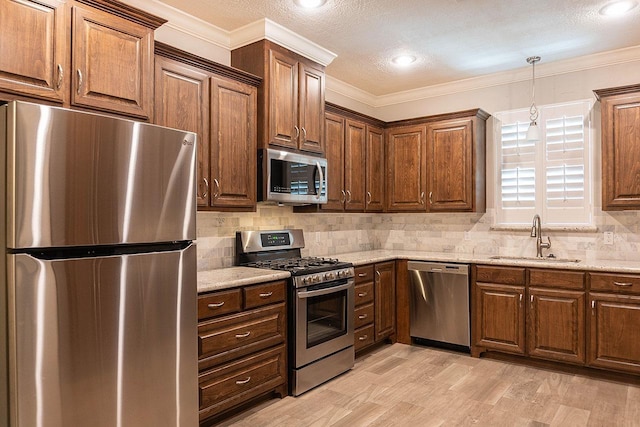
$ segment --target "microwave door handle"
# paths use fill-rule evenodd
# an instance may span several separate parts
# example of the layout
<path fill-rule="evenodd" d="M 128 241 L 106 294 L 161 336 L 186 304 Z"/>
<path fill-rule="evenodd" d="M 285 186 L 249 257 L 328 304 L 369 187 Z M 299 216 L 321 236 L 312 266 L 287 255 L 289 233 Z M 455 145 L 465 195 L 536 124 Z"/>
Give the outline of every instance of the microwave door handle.
<path fill-rule="evenodd" d="M 321 198 L 322 190 L 324 183 L 324 175 L 320 163 L 316 161 L 316 166 L 319 172 L 320 178 L 320 182 L 318 192 L 315 196 L 318 200 Z"/>
<path fill-rule="evenodd" d="M 349 289 L 353 285 L 350 280 L 348 283 L 334 287 L 332 287 L 311 291 L 298 292 L 298 298 L 308 298 L 312 297 L 325 295 Z"/>

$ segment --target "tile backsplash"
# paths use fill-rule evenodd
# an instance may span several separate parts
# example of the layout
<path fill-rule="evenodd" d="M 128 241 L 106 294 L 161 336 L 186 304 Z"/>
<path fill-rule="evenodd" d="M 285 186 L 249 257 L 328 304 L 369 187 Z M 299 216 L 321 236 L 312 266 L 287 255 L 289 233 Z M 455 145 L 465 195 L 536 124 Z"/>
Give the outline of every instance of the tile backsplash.
<path fill-rule="evenodd" d="M 259 204 L 257 212 L 237 213 L 198 212 L 198 271 L 232 266 L 234 264 L 235 242 L 235 232 L 241 230 L 300 228 L 304 230 L 306 247 L 302 255 L 317 256 L 332 256 L 349 252 L 378 249 L 434 251 L 486 255 L 506 255 L 535 256 L 535 239 L 530 237 L 530 228 L 509 231 L 492 229 L 493 210 L 489 209 L 486 214 L 423 214 L 419 213 L 411 214 L 294 213 L 291 207 Z M 597 211 L 595 217 L 595 229 L 580 231 L 543 230 L 543 236 L 551 236 L 552 248 L 546 252 L 563 258 L 628 260 L 640 262 L 640 212 L 607 212 Z M 603 236 L 604 231 L 614 232 L 614 245 L 605 245 Z"/>

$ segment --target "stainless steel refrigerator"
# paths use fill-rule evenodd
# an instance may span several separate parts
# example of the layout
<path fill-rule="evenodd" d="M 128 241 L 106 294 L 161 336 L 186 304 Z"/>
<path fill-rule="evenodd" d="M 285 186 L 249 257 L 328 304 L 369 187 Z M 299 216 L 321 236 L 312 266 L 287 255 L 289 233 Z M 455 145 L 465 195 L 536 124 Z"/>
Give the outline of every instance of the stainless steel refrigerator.
<path fill-rule="evenodd" d="M 0 420 L 13 427 L 90 427 L 197 426 L 198 420 L 197 371 L 196 263 L 195 234 L 195 134 L 106 116 L 20 102 L 13 102 L 0 107 L 0 187 L 2 204 L 0 223 L 6 224 L 1 235 L 1 273 L 5 280 L 0 295 Z"/>

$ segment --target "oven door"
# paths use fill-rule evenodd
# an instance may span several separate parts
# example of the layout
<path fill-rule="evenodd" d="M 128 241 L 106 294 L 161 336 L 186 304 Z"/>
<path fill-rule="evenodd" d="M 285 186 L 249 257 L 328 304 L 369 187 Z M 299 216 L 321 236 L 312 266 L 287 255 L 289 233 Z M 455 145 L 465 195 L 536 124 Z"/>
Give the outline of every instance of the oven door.
<path fill-rule="evenodd" d="M 296 297 L 295 306 L 295 354 L 294 367 L 299 368 L 317 360 L 353 345 L 354 341 L 354 328 L 353 324 L 354 308 L 354 279 L 349 279 L 296 289 L 295 293 Z"/>

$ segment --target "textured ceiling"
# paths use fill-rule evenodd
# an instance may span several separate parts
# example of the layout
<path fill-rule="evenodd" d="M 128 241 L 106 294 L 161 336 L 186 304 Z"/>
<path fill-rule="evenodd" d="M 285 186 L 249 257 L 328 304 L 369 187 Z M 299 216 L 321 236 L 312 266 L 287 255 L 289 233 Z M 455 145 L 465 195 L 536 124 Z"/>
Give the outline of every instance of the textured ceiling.
<path fill-rule="evenodd" d="M 262 18 L 267 18 L 337 54 L 337 58 L 327 67 L 327 74 L 374 95 L 384 95 L 528 66 L 525 60 L 528 56 L 537 55 L 543 57 L 540 64 L 633 46 L 640 46 L 640 6 L 624 17 L 611 18 L 600 15 L 599 11 L 609 0 L 520 0 L 516 1 L 494 0 L 328 0 L 324 6 L 315 10 L 300 9 L 292 0 L 161 0 L 163 2 L 225 30 L 231 31 Z M 401 69 L 390 63 L 390 58 L 402 53 L 412 54 L 419 59 L 409 68 Z"/>

